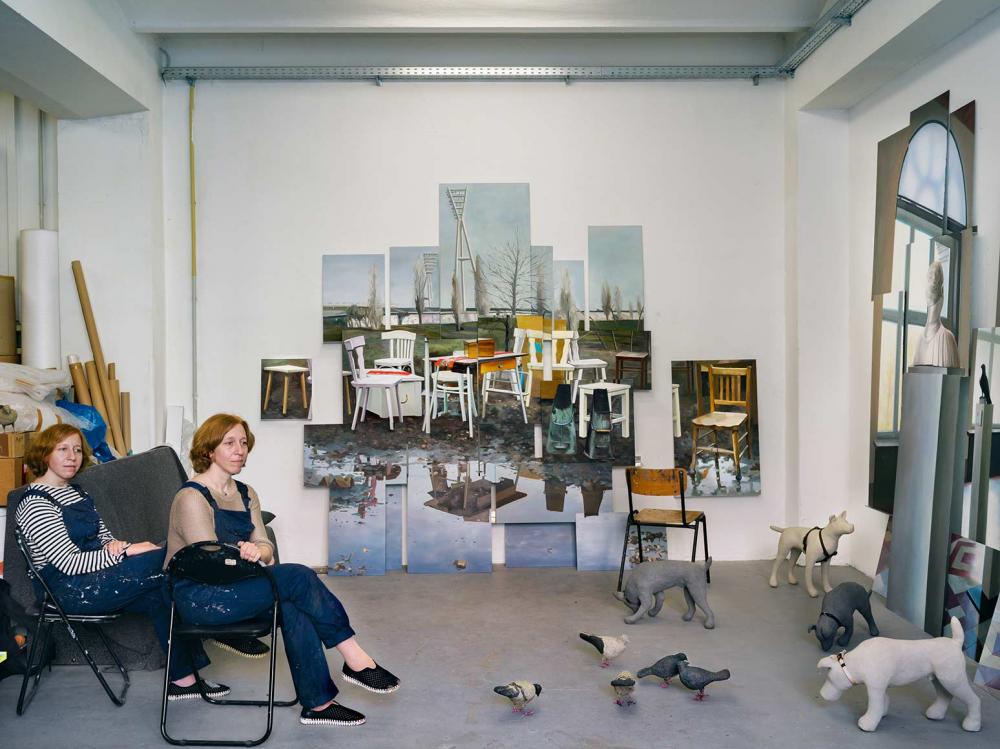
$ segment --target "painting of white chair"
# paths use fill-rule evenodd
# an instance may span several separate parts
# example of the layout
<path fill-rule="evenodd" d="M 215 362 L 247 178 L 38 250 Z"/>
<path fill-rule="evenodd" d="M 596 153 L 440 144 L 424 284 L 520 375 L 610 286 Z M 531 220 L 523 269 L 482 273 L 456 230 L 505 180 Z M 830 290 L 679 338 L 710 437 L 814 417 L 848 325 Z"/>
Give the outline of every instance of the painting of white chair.
<path fill-rule="evenodd" d="M 522 385 L 522 370 L 520 364 L 521 359 L 515 359 L 515 368 L 511 369 L 487 372 L 483 376 L 481 394 L 483 415 L 485 416 L 490 392 L 496 395 L 511 395 L 517 398 L 520 402 L 524 423 L 527 424 L 526 407 L 531 391 L 526 392 Z M 515 335 L 512 353 L 519 354 L 524 353 L 527 336 L 525 329 L 515 328 Z"/>
<path fill-rule="evenodd" d="M 399 396 L 399 382 L 410 380 L 414 376 L 383 374 L 369 374 L 364 362 L 364 354 L 365 340 L 364 336 L 357 336 L 343 341 L 351 372 L 351 385 L 356 391 L 356 403 L 352 426 L 352 431 L 356 429 L 359 418 L 364 421 L 369 398 L 371 391 L 381 389 L 385 391 L 390 430 L 394 430 L 394 411 L 403 420 Z"/>
<path fill-rule="evenodd" d="M 381 339 L 389 343 L 389 356 L 375 359 L 374 367 L 379 368 L 405 370 L 414 373 L 414 350 L 416 334 L 409 331 L 389 331 L 381 333 Z"/>
<path fill-rule="evenodd" d="M 573 331 L 569 346 L 569 354 L 567 362 L 573 369 L 573 377 L 572 402 L 576 402 L 580 385 L 583 381 L 583 376 L 590 369 L 593 373 L 594 382 L 607 380 L 607 362 L 599 358 L 580 359 L 579 336 L 578 331 Z"/>

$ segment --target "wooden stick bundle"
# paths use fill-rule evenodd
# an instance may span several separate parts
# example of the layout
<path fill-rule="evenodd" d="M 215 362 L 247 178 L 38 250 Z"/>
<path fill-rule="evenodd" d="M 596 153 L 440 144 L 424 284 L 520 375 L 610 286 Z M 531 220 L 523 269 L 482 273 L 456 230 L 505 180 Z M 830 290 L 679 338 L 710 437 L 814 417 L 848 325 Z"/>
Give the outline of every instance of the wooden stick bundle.
<path fill-rule="evenodd" d="M 100 385 L 99 390 L 105 404 L 113 404 L 111 408 L 105 408 L 106 413 L 101 413 L 109 424 L 112 443 L 118 453 L 122 455 L 127 454 L 124 437 L 122 433 L 118 407 L 119 399 L 114 398 L 108 376 L 108 371 L 100 341 L 81 264 L 79 261 L 72 261 L 71 265 L 77 289 L 86 328 L 94 357 L 97 377 Z M 91 397 L 96 401 L 96 395 L 92 387 Z"/>

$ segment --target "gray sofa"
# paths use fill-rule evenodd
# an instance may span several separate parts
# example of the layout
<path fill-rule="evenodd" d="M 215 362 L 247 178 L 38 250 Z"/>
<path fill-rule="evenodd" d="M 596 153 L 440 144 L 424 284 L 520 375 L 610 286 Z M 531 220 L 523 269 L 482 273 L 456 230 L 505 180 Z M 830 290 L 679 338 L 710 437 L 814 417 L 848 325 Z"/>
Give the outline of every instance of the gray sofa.
<path fill-rule="evenodd" d="M 132 456 L 92 467 L 80 473 L 77 481 L 94 499 L 99 512 L 115 537 L 130 540 L 150 540 L 156 543 L 164 543 L 167 534 L 171 501 L 188 477 L 172 448 L 163 446 Z M 126 666 L 131 669 L 157 669 L 163 666 L 164 658 L 148 618 L 137 615 L 126 615 L 105 630 Z M 34 593 L 27 575 L 25 562 L 14 541 L 14 518 L 17 506 L 25 491 L 19 487 L 8 494 L 8 509 L 4 549 L 4 577 L 11 585 L 14 598 L 29 608 L 34 608 Z M 55 663 L 79 663 L 81 656 L 60 627 L 53 631 L 58 634 Z M 99 644 L 90 649 L 99 663 L 111 662 Z M 273 532 L 268 528 L 268 535 L 274 543 Z"/>

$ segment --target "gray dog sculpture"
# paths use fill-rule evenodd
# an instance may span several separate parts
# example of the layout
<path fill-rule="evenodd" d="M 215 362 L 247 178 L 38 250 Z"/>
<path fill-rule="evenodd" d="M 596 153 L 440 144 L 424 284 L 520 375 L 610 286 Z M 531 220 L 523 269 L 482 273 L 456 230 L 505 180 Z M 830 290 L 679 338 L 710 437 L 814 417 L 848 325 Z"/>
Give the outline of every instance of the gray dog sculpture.
<path fill-rule="evenodd" d="M 829 651 L 840 628 L 844 628 L 844 633 L 837 641 L 838 646 L 845 647 L 850 643 L 853 632 L 853 622 L 854 612 L 859 611 L 866 621 L 871 635 L 876 638 L 880 633 L 871 612 L 870 597 L 871 593 L 855 582 L 846 582 L 838 585 L 823 597 L 820 614 L 815 625 L 810 625 L 808 631 L 814 631 L 823 651 Z"/>
<path fill-rule="evenodd" d="M 708 603 L 706 575 L 712 561 L 710 556 L 703 564 L 672 560 L 643 562 L 633 568 L 622 592 L 615 592 L 615 597 L 624 602 L 632 609 L 633 614 L 624 618 L 626 624 L 634 624 L 647 614 L 653 618 L 661 611 L 666 589 L 682 586 L 688 609 L 683 616 L 684 621 L 690 621 L 695 613 L 696 604 L 706 616 L 704 627 L 711 630 L 715 625 L 715 616 Z"/>

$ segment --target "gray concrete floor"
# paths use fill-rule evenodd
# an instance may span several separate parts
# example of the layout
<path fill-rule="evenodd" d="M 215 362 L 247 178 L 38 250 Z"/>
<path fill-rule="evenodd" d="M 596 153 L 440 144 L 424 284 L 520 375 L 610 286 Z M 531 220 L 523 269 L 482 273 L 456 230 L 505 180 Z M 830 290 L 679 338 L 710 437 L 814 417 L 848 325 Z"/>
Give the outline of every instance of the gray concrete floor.
<path fill-rule="evenodd" d="M 298 708 L 277 709 L 270 746 L 310 747 L 341 745 L 372 747 L 594 747 L 704 746 L 721 747 L 838 747 L 856 745 L 887 747 L 995 747 L 1000 736 L 1000 699 L 983 689 L 983 731 L 967 734 L 960 729 L 961 708 L 954 705 L 943 722 L 928 721 L 921 714 L 934 697 L 929 682 L 891 690 L 892 708 L 875 735 L 863 734 L 855 725 L 867 702 L 863 686 L 853 688 L 837 703 L 826 703 L 817 695 L 823 680 L 815 665 L 823 654 L 807 629 L 820 607 L 801 587 L 767 588 L 768 563 L 715 563 L 709 598 L 719 620 L 715 631 L 703 630 L 699 614 L 691 624 L 681 621 L 682 595 L 674 590 L 659 617 L 628 627 L 621 622 L 627 609 L 611 597 L 616 575 L 609 573 L 579 573 L 572 569 L 498 570 L 490 575 L 405 575 L 331 579 L 329 584 L 344 601 L 363 646 L 404 680 L 398 693 L 378 696 L 344 684 L 340 701 L 367 714 L 369 723 L 360 727 L 305 726 L 298 724 Z M 162 672 L 136 672 L 126 706 L 115 709 L 100 690 L 87 668 L 69 666 L 45 675 L 36 700 L 23 718 L 13 714 L 18 684 L 11 678 L 0 683 L 0 744 L 6 747 L 162 747 L 158 719 Z M 692 663 L 712 669 L 731 668 L 732 680 L 709 687 L 710 699 L 698 704 L 680 684 L 662 690 L 651 677 L 638 685 L 634 708 L 617 708 L 609 682 L 620 669 L 636 670 L 676 651 L 686 651 Z M 216 707 L 188 700 L 171 706 L 171 725 L 196 737 L 247 737 L 261 725 L 265 714 L 260 708 Z M 267 663 L 247 661 L 214 649 L 208 677 L 259 695 Z M 521 678 L 541 683 L 545 689 L 529 719 L 511 714 L 508 701 L 492 693 L 492 686 Z M 629 633 L 632 644 L 611 669 L 600 669 L 598 654 L 577 636 L 582 631 L 603 634 Z M 912 638 L 922 633 L 886 610 L 878 598 L 873 611 L 884 636 Z M 833 581 L 869 582 L 852 568 L 834 568 Z M 279 694 L 289 692 L 288 669 L 279 660 Z M 868 635 L 858 616 L 853 645 Z M 335 675 L 342 662 L 334 650 L 328 658 Z"/>

